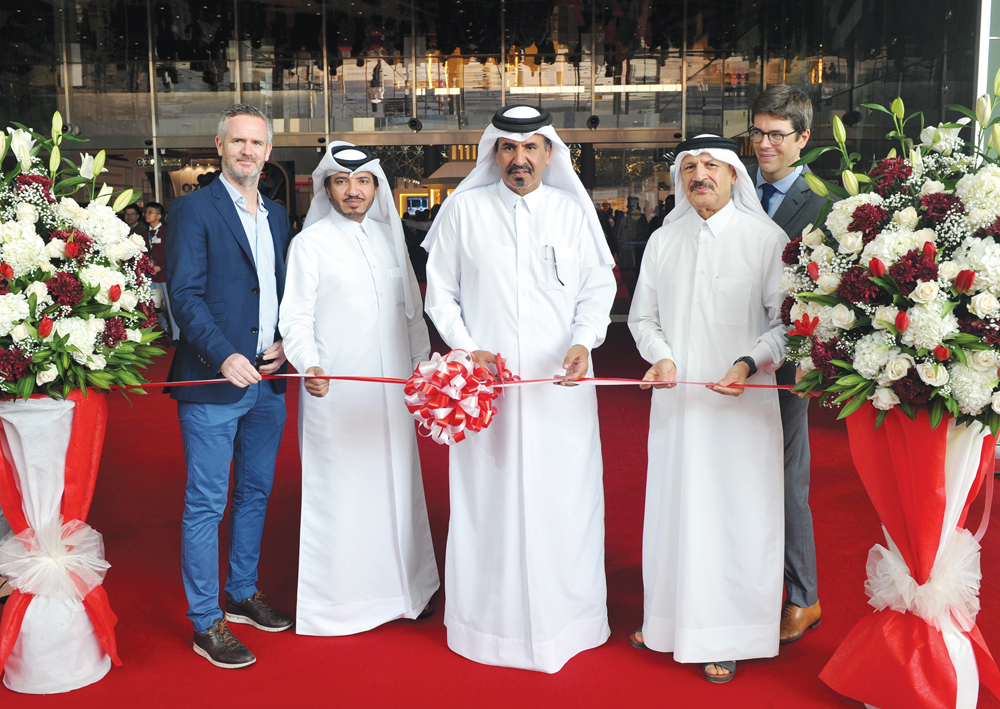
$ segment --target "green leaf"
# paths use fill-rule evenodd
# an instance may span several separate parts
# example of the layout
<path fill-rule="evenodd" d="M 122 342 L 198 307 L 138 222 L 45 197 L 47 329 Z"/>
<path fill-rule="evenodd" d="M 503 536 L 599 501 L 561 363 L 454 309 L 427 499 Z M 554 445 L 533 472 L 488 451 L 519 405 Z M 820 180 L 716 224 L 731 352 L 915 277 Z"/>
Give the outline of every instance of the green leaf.
<path fill-rule="evenodd" d="M 855 371 L 853 367 L 850 363 L 837 359 L 839 360 L 831 360 L 830 363 L 836 366 L 851 372 Z"/>
<path fill-rule="evenodd" d="M 867 397 L 860 395 L 853 398 L 842 410 L 838 416 L 838 420 L 845 418 L 859 409 L 865 404 L 867 403 Z"/>
<path fill-rule="evenodd" d="M 881 426 L 885 419 L 888 413 L 888 410 L 879 410 L 876 415 L 876 419 L 875 430 L 876 430 Z"/>
<path fill-rule="evenodd" d="M 831 211 L 834 202 L 828 199 L 824 205 L 821 208 L 813 224 L 813 228 L 820 228 Z"/>
<path fill-rule="evenodd" d="M 17 380 L 16 389 L 16 395 L 21 398 L 28 400 L 33 392 L 35 383 L 35 377 L 33 374 L 29 374 Z"/>
<path fill-rule="evenodd" d="M 893 294 L 899 294 L 900 292 L 898 284 L 895 279 L 887 274 L 880 277 L 869 277 L 870 280 L 884 289 Z"/>
<path fill-rule="evenodd" d="M 840 150 L 835 146 L 826 146 L 812 149 L 804 155 L 796 162 L 791 167 L 795 167 L 809 164 L 815 161 L 818 157 L 827 152 Z"/>
<path fill-rule="evenodd" d="M 54 193 L 58 193 L 67 188 L 84 184 L 90 181 L 88 179 L 81 176 L 75 176 L 63 180 L 55 184 L 52 189 Z"/>
<path fill-rule="evenodd" d="M 936 398 L 931 401 L 929 408 L 930 421 L 932 429 L 936 429 L 942 420 L 945 409 L 944 402 L 940 398 Z"/>
<path fill-rule="evenodd" d="M 943 318 L 945 317 L 956 308 L 959 302 L 952 300 L 947 300 L 943 308 L 942 317 Z"/>
<path fill-rule="evenodd" d="M 831 295 L 826 295 L 809 292 L 798 293 L 796 297 L 804 302 L 813 302 L 818 303 L 832 307 L 846 301 Z"/>
<path fill-rule="evenodd" d="M 916 420 L 916 412 L 910 404 L 906 403 L 900 403 L 899 406 L 900 410 L 909 418 L 912 420 Z"/>
<path fill-rule="evenodd" d="M 949 104 L 945 107 L 947 111 L 948 110 L 959 112 L 977 122 L 977 118 L 974 112 L 964 106 L 957 104 Z"/>
<path fill-rule="evenodd" d="M 891 111 L 882 106 L 878 104 L 869 104 L 865 103 L 860 106 L 874 110 L 876 110 L 884 113 L 890 115 L 892 115 Z"/>
<path fill-rule="evenodd" d="M 968 366 L 968 362 L 964 350 L 960 347 L 948 347 L 953 356 L 957 357 L 963 365 Z"/>

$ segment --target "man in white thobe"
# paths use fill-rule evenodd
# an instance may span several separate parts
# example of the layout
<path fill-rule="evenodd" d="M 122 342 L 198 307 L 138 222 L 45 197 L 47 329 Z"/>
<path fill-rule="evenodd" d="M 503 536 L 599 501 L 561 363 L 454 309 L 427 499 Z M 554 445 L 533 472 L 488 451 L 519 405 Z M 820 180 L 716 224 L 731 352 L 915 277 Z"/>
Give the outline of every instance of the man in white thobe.
<path fill-rule="evenodd" d="M 763 212 L 750 179 L 737 155 L 735 142 L 715 136 L 700 136 L 678 146 L 677 206 L 648 241 L 628 322 L 642 356 L 653 365 L 643 378 L 656 382 L 651 409 L 643 541 L 644 614 L 642 628 L 632 636 L 634 645 L 672 654 L 677 662 L 701 663 L 706 680 L 725 682 L 735 675 L 735 660 L 775 656 L 778 651 L 783 559 L 783 446 L 777 391 L 770 389 L 742 389 L 741 384 L 774 384 L 773 373 L 784 359 L 784 329 L 780 321 L 781 254 L 788 238 Z M 715 382 L 707 387 L 670 385 L 674 381 Z"/>
<path fill-rule="evenodd" d="M 344 635 L 364 631 L 396 618 L 426 617 L 433 611 L 429 599 L 440 585 L 429 529 L 414 426 L 399 385 L 305 379 L 299 401 L 299 435 L 302 464 L 302 506 L 296 631 L 306 635 Z M 289 359 L 300 373 L 407 378 L 429 354 L 429 335 L 423 317 L 418 286 L 407 256 L 399 217 L 393 208 L 391 188 L 377 160 L 367 151 L 335 141 L 313 174 L 315 196 L 303 230 L 293 241 L 288 254 L 287 287 L 280 308 L 280 327 Z"/>
<path fill-rule="evenodd" d="M 450 521 L 445 569 L 447 596 L 445 615 L 449 648 L 480 663 L 556 672 L 576 653 L 602 644 L 609 637 L 604 564 L 604 515 L 601 450 L 595 390 L 589 386 L 546 385 L 506 389 L 490 427 L 450 448 Z M 568 149 L 556 135 L 547 112 L 528 106 L 509 106 L 496 114 L 479 145 L 478 166 L 445 202 L 424 244 L 428 251 L 427 311 L 449 347 L 467 350 L 484 366 L 501 353 L 508 369 L 526 379 L 562 376 L 567 383 L 587 375 L 591 350 L 603 341 L 616 288 L 612 270 L 613 260 L 589 197 L 573 171 Z"/>

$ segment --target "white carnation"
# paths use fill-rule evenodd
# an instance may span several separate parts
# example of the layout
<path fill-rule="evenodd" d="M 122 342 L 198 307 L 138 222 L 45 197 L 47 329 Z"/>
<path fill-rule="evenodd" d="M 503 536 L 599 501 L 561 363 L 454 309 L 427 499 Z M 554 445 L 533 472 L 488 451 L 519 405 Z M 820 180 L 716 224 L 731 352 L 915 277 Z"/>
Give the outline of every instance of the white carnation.
<path fill-rule="evenodd" d="M 902 228 L 891 224 L 885 228 L 871 241 L 863 249 L 860 260 L 862 265 L 867 267 L 872 257 L 877 257 L 888 267 L 894 264 L 904 255 L 911 250 L 922 246 L 923 241 L 918 242 L 917 234 L 911 230 Z"/>
<path fill-rule="evenodd" d="M 69 338 L 67 344 L 78 349 L 70 353 L 73 359 L 80 364 L 86 364 L 88 356 L 93 354 L 97 333 L 90 328 L 87 321 L 77 317 L 69 317 L 56 320 L 51 334 L 44 339 L 48 341 L 57 336 Z"/>
<path fill-rule="evenodd" d="M 811 357 L 806 357 L 798 362 L 798 366 L 804 374 L 808 373 L 816 369 L 815 365 Z"/>
<path fill-rule="evenodd" d="M 126 285 L 125 276 L 116 270 L 97 265 L 88 265 L 80 270 L 79 277 L 81 281 L 92 286 L 97 286 L 101 289 L 95 297 L 99 303 L 112 305 L 112 311 L 117 311 L 121 309 L 120 301 L 113 303 L 110 299 L 108 293 L 111 287 L 118 285 L 124 293 Z"/>
<path fill-rule="evenodd" d="M 16 323 L 19 323 L 29 316 L 28 302 L 23 294 L 7 293 L 0 296 L 0 336 L 5 336 L 10 334 Z"/>
<path fill-rule="evenodd" d="M 848 230 L 849 225 L 853 222 L 853 214 L 856 208 L 862 204 L 871 204 L 880 205 L 883 201 L 881 196 L 874 192 L 856 195 L 839 201 L 834 204 L 826 221 L 826 226 L 834 237 L 839 240 Z"/>
<path fill-rule="evenodd" d="M 958 361 L 950 367 L 950 380 L 952 395 L 955 399 L 962 414 L 978 415 L 986 405 L 991 404 L 994 388 L 997 382 L 996 371 L 981 372 Z"/>
<path fill-rule="evenodd" d="M 23 277 L 32 273 L 37 269 L 49 266 L 49 257 L 46 251 L 45 242 L 37 235 L 33 224 L 22 222 L 6 223 L 0 231 L 0 254 L 3 261 L 11 266 L 15 277 Z"/>
<path fill-rule="evenodd" d="M 1000 166 L 988 164 L 982 167 L 975 173 L 970 173 L 961 178 L 956 185 L 955 192 L 963 201 L 967 210 L 983 209 L 993 215 L 1000 214 Z"/>
<path fill-rule="evenodd" d="M 993 292 L 1000 292 L 1000 246 L 992 239 L 987 239 L 972 237 L 967 237 L 953 254 L 952 259 L 960 270 L 972 270 L 977 274 L 972 289 L 974 291 L 989 290 Z"/>
<path fill-rule="evenodd" d="M 915 305 L 907 311 L 909 318 L 909 327 L 901 336 L 902 343 L 918 349 L 924 348 L 931 350 L 940 345 L 947 336 L 958 332 L 958 321 L 953 311 L 944 316 L 944 303 L 939 299 L 929 303 Z"/>
<path fill-rule="evenodd" d="M 867 379 L 874 381 L 878 379 L 881 372 L 888 362 L 890 357 L 893 352 L 899 353 L 899 349 L 891 349 L 896 339 L 888 333 L 883 331 L 868 334 L 859 339 L 856 344 L 853 360 L 853 365 L 856 371 Z"/>

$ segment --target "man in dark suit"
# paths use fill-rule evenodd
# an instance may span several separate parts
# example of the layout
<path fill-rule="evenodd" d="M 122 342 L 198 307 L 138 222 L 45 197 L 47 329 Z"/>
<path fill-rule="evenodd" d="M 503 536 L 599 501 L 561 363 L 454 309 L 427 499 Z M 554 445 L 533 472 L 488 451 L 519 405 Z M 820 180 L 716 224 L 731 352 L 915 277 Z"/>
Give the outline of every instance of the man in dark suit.
<path fill-rule="evenodd" d="M 810 137 L 813 106 L 808 97 L 795 86 L 782 84 L 769 87 L 756 98 L 751 109 L 753 125 L 750 135 L 759 168 L 752 173 L 763 208 L 791 239 L 800 236 L 805 227 L 812 225 L 826 200 L 811 191 L 802 175 L 808 166 L 793 167 Z M 784 439 L 785 491 L 785 551 L 784 568 L 786 600 L 782 610 L 780 641 L 784 643 L 799 640 L 806 630 L 820 624 L 821 609 L 818 597 L 815 547 L 812 517 L 808 502 L 810 474 L 810 454 L 808 432 L 808 400 L 784 390 L 779 393 Z M 777 373 L 777 384 L 795 384 L 795 366 L 788 361 Z"/>
<path fill-rule="evenodd" d="M 181 337 L 170 370 L 169 381 L 203 380 L 223 376 L 229 383 L 172 388 L 171 395 L 177 400 L 187 471 L 182 532 L 182 573 L 194 634 L 194 650 L 218 667 L 236 668 L 255 663 L 255 656 L 230 631 L 226 622 L 244 623 L 269 632 L 285 631 L 294 625 L 291 617 L 270 607 L 256 587 L 258 562 L 266 507 L 285 420 L 284 380 L 262 380 L 261 375 L 283 371 L 285 358 L 277 330 L 279 302 L 283 291 L 289 231 L 287 211 L 257 192 L 258 177 L 271 151 L 272 128 L 264 115 L 252 105 L 237 104 L 222 111 L 216 139 L 223 175 L 205 188 L 174 201 L 166 242 L 168 286 Z M 229 553 L 225 613 L 219 608 L 218 528 L 227 506 L 231 463 L 234 481 L 229 533 Z"/>

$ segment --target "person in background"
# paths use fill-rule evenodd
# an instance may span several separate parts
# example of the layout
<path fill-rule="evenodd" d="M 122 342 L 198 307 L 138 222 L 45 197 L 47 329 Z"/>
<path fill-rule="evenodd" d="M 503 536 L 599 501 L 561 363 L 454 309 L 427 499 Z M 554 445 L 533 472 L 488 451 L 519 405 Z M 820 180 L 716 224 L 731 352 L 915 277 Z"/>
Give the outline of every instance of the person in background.
<path fill-rule="evenodd" d="M 164 224 L 165 212 L 163 205 L 155 201 L 147 203 L 144 209 L 144 215 L 146 226 L 145 237 L 150 258 L 153 263 L 154 272 L 150 288 L 160 294 L 160 305 L 157 311 L 157 321 L 158 325 L 172 342 L 179 340 L 179 330 L 170 310 L 170 301 L 166 285 L 167 276 L 165 247 L 166 229 Z"/>
<path fill-rule="evenodd" d="M 143 234 L 147 226 L 140 219 L 141 215 L 140 208 L 135 204 L 130 204 L 123 209 L 119 216 L 129 227 L 132 233 L 137 234 Z"/>
<path fill-rule="evenodd" d="M 637 196 L 629 196 L 628 201 L 628 212 L 615 221 L 614 234 L 618 249 L 618 266 L 621 277 L 625 282 L 629 295 L 633 295 L 638 275 L 642 252 L 649 235 L 648 221 L 639 206 L 640 201 Z"/>

